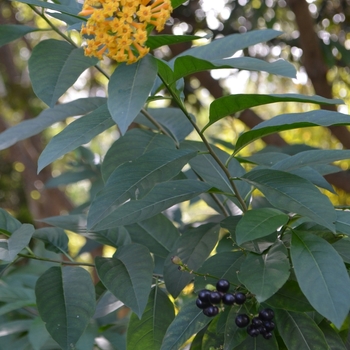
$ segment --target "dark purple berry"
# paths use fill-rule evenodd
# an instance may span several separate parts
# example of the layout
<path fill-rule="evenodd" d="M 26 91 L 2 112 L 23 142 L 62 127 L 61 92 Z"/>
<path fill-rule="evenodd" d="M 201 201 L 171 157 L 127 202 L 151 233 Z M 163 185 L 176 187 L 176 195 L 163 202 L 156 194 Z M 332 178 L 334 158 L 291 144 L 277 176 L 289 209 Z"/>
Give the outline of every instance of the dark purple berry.
<path fill-rule="evenodd" d="M 267 331 L 271 331 L 274 330 L 275 326 L 275 323 L 272 321 L 265 321 L 263 324 Z"/>
<path fill-rule="evenodd" d="M 221 279 L 216 283 L 216 287 L 217 291 L 225 293 L 229 290 L 230 284 L 227 280 L 223 279 Z"/>
<path fill-rule="evenodd" d="M 235 303 L 239 305 L 244 304 L 244 303 L 246 300 L 246 295 L 243 293 L 242 293 L 239 292 L 234 294 L 235 298 Z"/>
<path fill-rule="evenodd" d="M 263 325 L 263 321 L 259 318 L 258 317 L 254 317 L 252 320 L 252 325 L 257 328 L 258 328 L 258 327 Z"/>
<path fill-rule="evenodd" d="M 209 303 L 209 296 L 211 292 L 209 290 L 205 289 L 203 290 L 201 290 L 198 294 L 198 299 L 202 300 L 201 301 Z"/>
<path fill-rule="evenodd" d="M 211 304 L 207 302 L 203 302 L 202 300 L 198 299 L 196 299 L 196 304 L 198 308 L 203 309 L 207 308 L 207 307 L 211 306 Z"/>
<path fill-rule="evenodd" d="M 228 294 L 224 294 L 224 296 L 222 298 L 223 303 L 226 305 L 233 305 L 235 301 L 235 296 L 231 293 L 226 293 Z"/>
<path fill-rule="evenodd" d="M 260 334 L 263 334 L 268 332 L 264 326 L 258 326 L 257 329 L 259 330 Z"/>
<path fill-rule="evenodd" d="M 274 312 L 273 310 L 266 308 L 268 309 L 264 309 L 259 312 L 259 317 L 260 319 L 266 321 L 264 320 L 268 321 L 266 320 L 272 320 L 274 316 Z"/>
<path fill-rule="evenodd" d="M 244 314 L 238 314 L 235 319 L 235 324 L 236 322 L 237 327 L 242 328 L 247 327 L 250 321 L 248 315 Z"/>
<path fill-rule="evenodd" d="M 216 291 L 209 293 L 209 302 L 213 304 L 219 304 L 221 301 L 221 294 L 218 292 L 214 292 Z"/>
<path fill-rule="evenodd" d="M 262 334 L 264 338 L 268 340 L 269 339 L 273 337 L 271 336 L 273 336 L 271 332 L 267 332 L 263 333 L 260 334 Z"/>
<path fill-rule="evenodd" d="M 214 306 L 210 306 L 208 307 L 203 310 L 204 315 L 209 316 L 207 317 L 212 317 L 217 315 L 219 311 L 218 307 Z"/>
<path fill-rule="evenodd" d="M 256 337 L 260 334 L 259 330 L 254 327 L 255 326 L 249 325 L 247 328 L 247 333 L 252 337 Z"/>

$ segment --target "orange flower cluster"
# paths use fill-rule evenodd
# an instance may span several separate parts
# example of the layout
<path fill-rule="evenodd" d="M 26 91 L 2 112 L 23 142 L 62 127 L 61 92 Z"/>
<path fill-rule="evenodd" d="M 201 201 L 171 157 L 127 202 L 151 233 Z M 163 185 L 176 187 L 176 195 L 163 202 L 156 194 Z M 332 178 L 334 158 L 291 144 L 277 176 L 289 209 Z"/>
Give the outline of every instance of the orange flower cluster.
<path fill-rule="evenodd" d="M 87 40 L 87 46 L 85 46 L 85 55 L 90 56 L 94 56 L 100 59 L 105 55 L 118 62 L 125 62 L 130 65 L 143 57 L 149 52 L 149 48 L 144 45 L 147 39 L 147 32 L 146 28 L 148 24 L 154 25 L 157 31 L 161 31 L 164 27 L 166 20 L 169 18 L 172 11 L 170 0 L 155 0 L 152 4 L 150 0 L 85 0 L 82 11 L 78 15 L 87 16 L 91 15 L 81 30 L 81 34 L 92 35 L 92 39 Z"/>

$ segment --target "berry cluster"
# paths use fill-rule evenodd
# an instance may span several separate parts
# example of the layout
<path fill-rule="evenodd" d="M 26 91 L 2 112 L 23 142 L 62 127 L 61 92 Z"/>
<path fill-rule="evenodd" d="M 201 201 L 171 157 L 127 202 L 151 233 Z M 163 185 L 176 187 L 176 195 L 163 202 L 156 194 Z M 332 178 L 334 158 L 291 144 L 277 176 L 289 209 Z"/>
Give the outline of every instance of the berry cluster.
<path fill-rule="evenodd" d="M 208 317 L 212 317 L 218 315 L 219 309 L 216 305 L 220 304 L 221 302 L 226 305 L 233 305 L 234 303 L 240 305 L 244 303 L 246 299 L 245 293 L 236 292 L 238 293 L 228 293 L 230 287 L 230 283 L 224 279 L 220 279 L 216 284 L 216 291 L 211 291 L 207 289 L 203 289 L 198 293 L 198 297 L 196 301 L 197 308 L 203 309 L 203 313 Z"/>
<path fill-rule="evenodd" d="M 240 314 L 236 317 L 235 322 L 238 328 L 243 328 L 247 327 L 247 333 L 252 337 L 256 337 L 260 334 L 266 339 L 270 339 L 272 336 L 272 332 L 275 328 L 275 324 L 272 320 L 274 316 L 273 310 L 269 309 L 264 309 L 259 312 L 258 317 L 254 317 L 251 321 L 248 315 L 244 314 Z"/>

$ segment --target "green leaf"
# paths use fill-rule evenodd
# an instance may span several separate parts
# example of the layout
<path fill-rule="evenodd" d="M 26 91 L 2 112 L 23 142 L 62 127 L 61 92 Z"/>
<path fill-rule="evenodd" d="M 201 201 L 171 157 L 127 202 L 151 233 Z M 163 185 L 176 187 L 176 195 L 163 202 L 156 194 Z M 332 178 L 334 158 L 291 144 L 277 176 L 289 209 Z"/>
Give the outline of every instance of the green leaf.
<path fill-rule="evenodd" d="M 303 167 L 307 166 L 311 166 L 319 164 L 326 164 L 331 163 L 338 160 L 349 159 L 350 157 L 350 150 L 310 150 L 308 151 L 300 152 L 285 159 L 281 160 L 273 165 L 272 168 L 278 170 L 287 171 L 291 171 Z"/>
<path fill-rule="evenodd" d="M 21 252 L 23 248 L 25 248 L 29 243 L 32 236 L 34 232 L 34 227 L 29 224 L 23 224 L 17 229 L 12 233 L 9 239 L 0 239 L 0 260 L 7 261 L 12 261 L 16 258 L 17 254 Z"/>
<path fill-rule="evenodd" d="M 40 29 L 23 25 L 3 24 L 4 25 L 0 25 L 0 47 L 5 45 L 12 41 L 13 41 L 20 38 L 25 35 L 31 32 L 37 31 L 41 30 Z"/>
<path fill-rule="evenodd" d="M 97 272 L 102 282 L 106 287 L 112 293 L 127 306 L 131 308 L 133 312 L 141 318 L 146 306 L 151 288 L 153 268 L 153 261 L 147 248 L 139 244 L 134 243 L 120 247 L 112 258 L 96 257 L 95 261 Z"/>
<path fill-rule="evenodd" d="M 67 171 L 53 178 L 50 178 L 45 184 L 45 188 L 52 188 L 60 186 L 78 182 L 87 179 L 89 179 L 93 181 L 97 179 L 99 174 L 96 170 L 97 169 L 88 168 L 82 168 L 80 171 L 79 168 L 75 168 L 74 171 Z"/>
<path fill-rule="evenodd" d="M 282 114 L 259 124 L 250 130 L 242 134 L 238 139 L 235 146 L 235 150 L 234 154 L 238 153 L 243 148 L 250 143 L 265 136 L 282 131 L 308 127 L 318 126 L 343 125 L 350 125 L 350 116 L 338 112 L 323 110 L 314 110 L 303 113 L 298 113 Z"/>
<path fill-rule="evenodd" d="M 72 6 L 68 6 L 54 3 L 50 3 L 45 1 L 35 0 L 15 0 L 17 1 L 23 3 L 41 7 L 57 11 L 80 18 L 81 20 L 85 20 L 87 19 L 77 16 L 77 14 L 80 10 L 80 7 L 76 6 L 74 1 L 71 1 L 70 4 L 75 4 Z"/>
<path fill-rule="evenodd" d="M 169 180 L 178 174 L 191 158 L 195 157 L 198 153 L 191 150 L 175 150 L 171 149 L 157 148 L 146 153 L 133 161 L 126 162 L 119 166 L 110 176 L 103 190 L 99 192 L 93 201 L 90 208 L 88 218 L 88 227 L 92 227 L 98 224 L 102 220 L 107 218 L 115 212 L 126 201 L 130 199 L 138 201 L 146 196 L 156 184 Z"/>
<path fill-rule="evenodd" d="M 256 300 L 260 303 L 268 299 L 280 289 L 288 279 L 290 274 L 290 263 L 287 255 L 287 251 L 282 242 L 277 241 L 268 251 L 266 254 L 260 255 L 249 253 L 241 265 L 238 277 L 241 282 L 247 287 L 250 292 L 255 295 Z"/>
<path fill-rule="evenodd" d="M 113 144 L 107 152 L 103 161 L 101 170 L 103 178 L 106 181 L 114 170 L 122 164 L 131 161 L 133 161 L 145 153 L 157 148 L 175 149 L 175 144 L 170 138 L 162 134 L 140 129 L 132 129 L 113 143 Z M 130 147 L 131 143 L 133 147 Z"/>
<path fill-rule="evenodd" d="M 347 235 L 350 236 L 350 211 L 343 211 L 337 210 L 336 212 L 336 216 L 337 216 L 335 224 L 336 228 L 336 231 Z"/>
<path fill-rule="evenodd" d="M 344 101 L 337 99 L 329 99 L 319 96 L 307 96 L 299 94 L 271 94 L 267 95 L 263 94 L 236 94 L 234 95 L 224 96 L 213 101 L 210 106 L 209 123 L 203 128 L 205 129 L 222 118 L 236 113 L 243 110 L 257 106 L 273 103 L 282 102 L 298 102 L 324 104 L 342 104 Z"/>
<path fill-rule="evenodd" d="M 36 317 L 33 321 L 30 327 L 28 334 L 28 338 L 33 349 L 34 350 L 41 350 L 46 342 L 50 336 L 45 327 L 45 323 L 43 321 L 40 317 Z"/>
<path fill-rule="evenodd" d="M 21 222 L 16 219 L 12 216 L 5 210 L 1 208 L 0 209 L 0 229 L 6 230 L 8 233 L 12 233 L 21 227 Z"/>
<path fill-rule="evenodd" d="M 86 234 L 82 234 L 86 237 L 102 244 L 109 245 L 117 248 L 120 246 L 126 245 L 132 243 L 131 237 L 125 227 L 121 226 L 121 227 L 114 228 L 112 229 L 95 232 L 87 232 Z"/>
<path fill-rule="evenodd" d="M 150 35 L 147 40 L 145 44 L 145 46 L 149 47 L 152 50 L 165 45 L 170 45 L 174 44 L 187 42 L 191 42 L 198 39 L 202 39 L 202 37 L 193 35 L 170 35 L 164 34 L 166 35 Z"/>
<path fill-rule="evenodd" d="M 210 318 L 204 315 L 202 311 L 196 305 L 194 299 L 190 299 L 180 310 L 173 321 L 168 328 L 165 334 L 163 342 L 160 350 L 178 350 L 190 337 L 198 332 L 206 326 L 210 322 Z"/>
<path fill-rule="evenodd" d="M 127 333 L 127 348 L 131 350 L 142 350 L 146 349 L 159 350 L 161 347 L 162 341 L 168 327 L 175 317 L 174 306 L 165 293 L 161 289 L 156 286 L 156 287 L 152 289 L 144 312 L 140 320 L 136 315 L 132 313 L 130 320 Z"/>
<path fill-rule="evenodd" d="M 281 32 L 275 30 L 269 29 L 264 29 L 260 30 L 255 30 L 251 31 L 241 34 L 236 34 L 228 35 L 223 38 L 218 39 L 211 42 L 208 45 L 198 46 L 185 51 L 171 60 L 173 63 L 178 57 L 185 56 L 191 56 L 202 59 L 206 60 L 223 59 L 221 58 L 231 57 L 235 53 L 240 50 L 259 43 L 273 39 L 282 34 Z"/>
<path fill-rule="evenodd" d="M 89 142 L 95 137 L 115 124 L 110 115 L 106 103 L 89 114 L 76 120 L 68 125 L 64 130 L 52 138 L 41 154 L 38 160 L 38 173 L 46 166 L 65 154 L 79 147 L 80 146 Z"/>
<path fill-rule="evenodd" d="M 9 128 L 0 134 L 0 150 L 8 148 L 17 142 L 23 140 L 39 133 L 48 127 L 71 116 L 83 115 L 97 108 L 101 105 L 106 102 L 106 98 L 95 97 L 90 98 L 81 98 L 65 104 L 56 105 L 54 108 L 47 109 L 40 113 L 38 117 L 24 121 L 14 126 Z"/>
<path fill-rule="evenodd" d="M 304 313 L 299 313 L 278 309 L 275 310 L 276 320 L 276 325 L 281 336 L 288 349 L 311 350 L 329 350 L 329 348 L 322 332 L 314 321 L 309 316 Z"/>
<path fill-rule="evenodd" d="M 239 345 L 246 339 L 248 335 L 246 329 L 238 328 L 235 321 L 237 314 L 242 313 L 246 313 L 246 311 L 241 310 L 242 306 L 238 305 L 233 305 L 230 309 L 225 326 L 225 333 L 224 350 L 231 350 Z"/>
<path fill-rule="evenodd" d="M 212 321 L 207 328 L 202 340 L 202 350 L 205 350 L 220 349 L 224 343 L 224 334 L 217 331 L 218 322 L 219 318 L 215 317 Z"/>
<path fill-rule="evenodd" d="M 239 345 L 234 347 L 232 350 L 278 350 L 279 346 L 274 335 L 274 333 L 272 338 L 268 340 L 266 340 L 262 337 L 254 337 L 256 338 L 250 337 L 246 337 L 244 341 Z"/>
<path fill-rule="evenodd" d="M 38 219 L 37 221 L 46 223 L 50 225 L 59 227 L 75 232 L 79 233 L 80 232 L 86 232 L 86 216 L 82 214 L 75 214 L 73 215 L 63 215 L 45 218 L 43 219 Z"/>
<path fill-rule="evenodd" d="M 319 325 L 319 327 L 323 333 L 327 343 L 329 347 L 329 349 L 334 350 L 332 349 L 341 350 L 346 350 L 346 348 L 338 332 L 325 320 L 323 320 Z"/>
<path fill-rule="evenodd" d="M 35 94 L 50 107 L 53 107 L 57 101 L 78 78 L 86 69 L 94 65 L 98 62 L 97 58 L 92 58 L 85 56 L 83 48 L 76 48 L 67 42 L 53 39 L 48 39 L 41 42 L 34 47 L 33 51 L 28 63 L 30 77 Z"/>
<path fill-rule="evenodd" d="M 118 208 L 110 215 L 93 227 L 93 229 L 97 231 L 114 227 L 128 225 L 145 220 L 162 212 L 163 211 L 176 204 L 193 198 L 210 189 L 210 186 L 202 182 L 194 180 L 176 180 L 158 184 L 146 195 L 146 196 L 139 200 L 132 200 L 127 202 Z"/>
<path fill-rule="evenodd" d="M 179 236 L 179 231 L 169 219 L 161 214 L 159 214 L 151 218 L 125 227 L 130 236 L 133 242 L 137 243 L 142 244 L 148 248 L 150 252 L 164 258 L 166 258 L 169 253 L 170 252 Z"/>
<path fill-rule="evenodd" d="M 68 252 L 68 237 L 63 229 L 54 227 L 46 227 L 35 230 L 33 237 L 42 241 L 45 243 L 45 248 L 49 250 L 57 253 Z"/>
<path fill-rule="evenodd" d="M 350 264 L 350 241 L 348 238 L 344 238 L 339 240 L 332 245 L 333 247 L 338 253 L 342 258 L 344 262 Z"/>
<path fill-rule="evenodd" d="M 164 279 L 167 289 L 174 298 L 178 296 L 185 286 L 192 280 L 193 276 L 187 272 L 179 271 L 178 266 L 172 263 L 171 258 L 173 256 L 178 256 L 182 261 L 185 264 L 192 270 L 197 270 L 203 263 L 209 255 L 217 242 L 218 238 L 219 228 L 217 224 L 209 223 L 186 231 L 182 236 L 180 236 L 171 252 L 168 256 L 164 264 Z"/>
<path fill-rule="evenodd" d="M 269 73 L 295 78 L 296 74 L 295 68 L 289 63 L 283 60 L 278 60 L 274 62 L 270 63 L 262 60 L 249 57 L 243 57 L 224 59 L 205 60 L 191 56 L 182 56 L 175 59 L 174 70 L 174 79 L 177 80 L 181 78 L 198 72 L 216 69 L 228 69 L 232 68 L 244 70 L 259 71 L 265 71 Z M 235 110 L 236 105 L 229 107 L 228 101 L 224 99 L 221 104 L 226 106 L 222 108 L 215 106 L 214 111 L 210 110 L 210 123 L 205 128 L 212 124 L 223 117 L 237 112 Z M 233 108 L 233 112 L 223 115 L 219 118 L 215 119 L 215 112 L 223 112 L 223 110 L 230 111 L 230 108 Z M 249 98 L 250 95 L 231 95 L 234 96 L 246 96 Z M 224 98 L 219 98 L 212 103 L 212 104 L 222 99 Z M 253 104 L 255 106 L 261 103 Z M 263 95 L 255 95 L 258 96 L 265 96 Z M 212 117 L 212 111 L 214 115 Z"/>
<path fill-rule="evenodd" d="M 198 272 L 204 274 L 208 274 L 220 278 L 226 279 L 230 282 L 236 285 L 240 284 L 237 275 L 237 271 L 239 271 L 241 264 L 245 257 L 241 251 L 230 251 L 226 252 L 218 253 L 210 257 L 203 264 L 198 270 Z M 196 276 L 195 279 L 195 290 L 198 291 L 205 288 L 205 285 L 210 284 L 215 285 L 218 280 L 208 276 L 204 277 Z"/>
<path fill-rule="evenodd" d="M 276 209 L 270 208 L 260 208 L 262 209 L 248 210 L 238 223 L 235 234 L 236 236 L 236 243 L 239 245 L 246 242 L 259 238 L 267 236 L 272 233 L 276 231 L 280 227 L 287 223 L 289 219 L 288 215 Z"/>
<path fill-rule="evenodd" d="M 244 175 L 241 179 L 252 185 L 261 191 L 269 202 L 277 208 L 302 215 L 307 217 L 319 224 L 328 228 L 335 233 L 335 228 L 334 223 L 336 219 L 336 214 L 332 204 L 328 198 L 324 195 L 313 185 L 308 181 L 296 175 L 277 170 L 266 169 L 254 170 Z"/>
<path fill-rule="evenodd" d="M 129 126 L 133 121 L 143 107 L 152 88 L 157 75 L 157 66 L 156 62 L 152 56 L 148 55 L 132 65 L 120 64 L 113 73 L 110 79 L 108 87 L 108 108 L 114 121 L 115 121 L 119 128 L 121 134 L 125 134 Z"/>
<path fill-rule="evenodd" d="M 291 256 L 296 276 L 301 289 L 315 310 L 328 319 L 339 329 L 348 313 L 350 305 L 350 294 L 343 292 L 350 290 L 350 280 L 342 259 L 331 245 L 321 238 L 306 232 L 293 231 L 291 246 Z"/>
<path fill-rule="evenodd" d="M 72 349 L 84 331 L 94 313 L 95 307 L 95 293 L 93 284 L 90 275 L 85 269 L 78 267 L 52 267 L 40 276 L 36 284 L 35 289 L 37 304 L 40 316 L 46 324 L 46 328 L 52 337 L 63 349 L 68 350 Z"/>
<path fill-rule="evenodd" d="M 310 312 L 314 310 L 302 292 L 297 282 L 292 280 L 288 280 L 275 294 L 264 302 L 265 303 L 274 308 L 284 309 L 289 311 L 302 312 Z"/>

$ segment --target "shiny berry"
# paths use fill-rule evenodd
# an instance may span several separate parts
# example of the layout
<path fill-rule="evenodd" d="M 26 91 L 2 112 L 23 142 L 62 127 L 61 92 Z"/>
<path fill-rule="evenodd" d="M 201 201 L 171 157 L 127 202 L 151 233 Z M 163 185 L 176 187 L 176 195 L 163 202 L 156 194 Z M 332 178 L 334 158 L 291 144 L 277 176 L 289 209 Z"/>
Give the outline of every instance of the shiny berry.
<path fill-rule="evenodd" d="M 231 293 L 226 293 L 222 298 L 223 303 L 226 305 L 233 305 L 235 301 L 235 296 Z"/>
<path fill-rule="evenodd" d="M 235 319 L 235 324 L 236 322 L 237 327 L 242 328 L 247 327 L 250 321 L 248 315 L 244 314 L 238 314 Z"/>
<path fill-rule="evenodd" d="M 216 283 L 216 287 L 217 291 L 225 293 L 229 290 L 230 286 L 230 284 L 227 280 L 223 279 L 221 279 Z"/>
<path fill-rule="evenodd" d="M 212 317 L 217 315 L 219 311 L 218 307 L 214 306 L 210 306 L 208 307 L 203 310 L 204 315 L 209 316 L 207 317 Z"/>
<path fill-rule="evenodd" d="M 242 293 L 239 292 L 234 294 L 235 298 L 235 303 L 239 305 L 244 304 L 244 303 L 246 300 L 246 295 L 243 293 Z"/>
<path fill-rule="evenodd" d="M 211 292 L 209 290 L 205 289 L 203 290 L 201 290 L 198 294 L 198 299 L 199 299 L 204 302 L 208 302 L 209 304 L 209 296 Z"/>
<path fill-rule="evenodd" d="M 272 320 L 274 316 L 274 312 L 273 310 L 266 308 L 268 309 L 264 309 L 259 312 L 259 317 L 260 319 L 266 321 L 264 320 L 268 321 L 266 320 Z"/>
<path fill-rule="evenodd" d="M 268 340 L 269 339 L 273 337 L 271 336 L 273 336 L 271 332 L 264 332 L 266 333 L 261 333 L 264 338 Z"/>
<path fill-rule="evenodd" d="M 207 308 L 207 307 L 211 306 L 211 304 L 207 302 L 203 302 L 202 300 L 198 299 L 196 299 L 196 304 L 198 308 L 203 309 Z"/>
<path fill-rule="evenodd" d="M 258 328 L 258 327 L 263 325 L 263 321 L 259 318 L 258 317 L 254 317 L 252 320 L 252 325 L 257 328 Z"/>
<path fill-rule="evenodd" d="M 219 292 L 214 292 L 216 291 L 209 293 L 209 302 L 213 304 L 219 304 L 221 301 L 222 296 L 221 295 Z"/>
<path fill-rule="evenodd" d="M 247 327 L 247 333 L 252 337 L 256 337 L 260 334 L 259 330 L 254 327 L 254 326 L 251 325 Z"/>
<path fill-rule="evenodd" d="M 275 329 L 275 323 L 272 321 L 265 321 L 263 325 L 266 329 L 267 331 L 271 331 Z"/>

